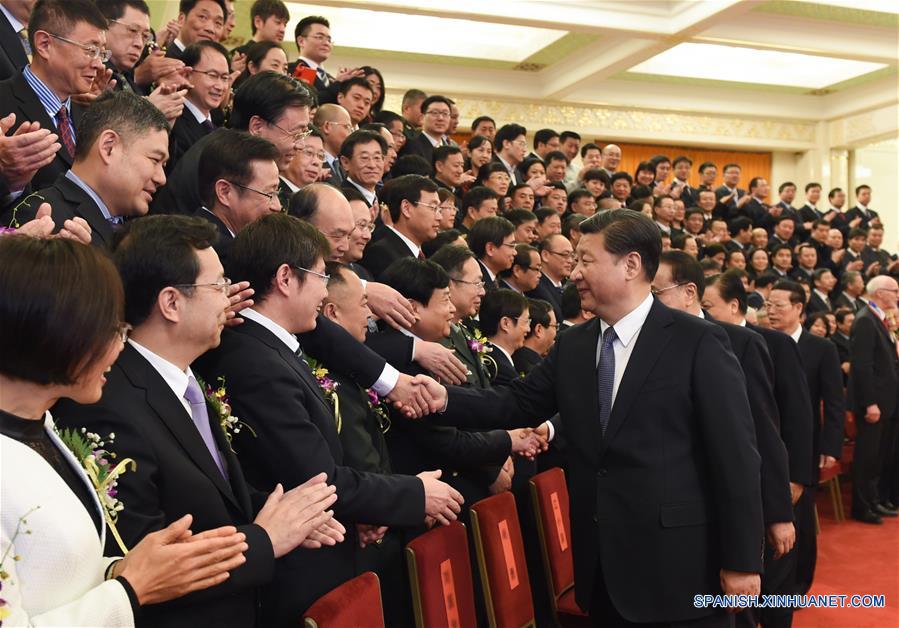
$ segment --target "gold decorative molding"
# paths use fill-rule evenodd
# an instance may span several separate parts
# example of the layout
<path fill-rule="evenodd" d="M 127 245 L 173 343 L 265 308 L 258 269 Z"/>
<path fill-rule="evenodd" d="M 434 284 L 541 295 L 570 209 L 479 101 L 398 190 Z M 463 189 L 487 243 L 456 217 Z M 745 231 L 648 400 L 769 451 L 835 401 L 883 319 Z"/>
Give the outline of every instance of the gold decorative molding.
<path fill-rule="evenodd" d="M 708 145 L 751 147 L 756 149 L 789 150 L 805 150 L 814 147 L 816 123 L 812 122 L 776 120 L 616 107 L 503 100 L 461 96 L 456 99 L 463 128 L 479 115 L 491 115 L 499 125 L 514 121 L 532 130 L 544 127 L 575 131 L 585 135 L 630 140 L 686 142 Z M 384 108 L 400 112 L 402 93 L 388 91 Z"/>
<path fill-rule="evenodd" d="M 895 104 L 833 120 L 828 123 L 829 145 L 835 147 L 849 147 L 871 142 L 886 136 L 896 136 L 899 132 L 899 105 Z"/>

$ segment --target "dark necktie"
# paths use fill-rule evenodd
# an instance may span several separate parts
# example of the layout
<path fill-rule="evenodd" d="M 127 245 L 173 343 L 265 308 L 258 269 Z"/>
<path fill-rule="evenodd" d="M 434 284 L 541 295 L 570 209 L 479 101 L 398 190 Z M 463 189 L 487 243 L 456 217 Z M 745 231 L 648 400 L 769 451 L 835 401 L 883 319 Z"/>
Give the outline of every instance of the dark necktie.
<path fill-rule="evenodd" d="M 336 184 L 340 184 L 344 178 L 343 175 L 342 169 L 337 159 L 331 162 L 330 167 L 332 174 L 332 179 Z"/>
<path fill-rule="evenodd" d="M 70 156 L 74 157 L 75 151 L 75 136 L 68 110 L 64 105 L 57 113 L 56 117 L 58 129 L 60 133 L 60 138 L 67 150 Z"/>
<path fill-rule="evenodd" d="M 201 123 L 201 126 L 208 132 L 212 132 L 215 128 L 211 120 L 207 119 Z"/>
<path fill-rule="evenodd" d="M 615 370 L 615 359 L 613 347 L 613 343 L 617 336 L 614 328 L 610 326 L 604 331 L 602 339 L 602 346 L 597 370 L 598 378 L 598 392 L 601 430 L 604 435 L 608 426 L 611 410 Z"/>
<path fill-rule="evenodd" d="M 321 82 L 324 86 L 324 87 L 328 87 L 330 83 L 330 80 L 326 71 L 322 67 L 318 67 L 316 71 L 318 77 Z"/>
<path fill-rule="evenodd" d="M 205 397 L 196 379 L 192 375 L 188 381 L 188 386 L 184 396 L 190 405 L 192 419 L 202 439 L 220 472 L 224 478 L 228 477 L 218 449 L 215 443 L 210 424 Z"/>

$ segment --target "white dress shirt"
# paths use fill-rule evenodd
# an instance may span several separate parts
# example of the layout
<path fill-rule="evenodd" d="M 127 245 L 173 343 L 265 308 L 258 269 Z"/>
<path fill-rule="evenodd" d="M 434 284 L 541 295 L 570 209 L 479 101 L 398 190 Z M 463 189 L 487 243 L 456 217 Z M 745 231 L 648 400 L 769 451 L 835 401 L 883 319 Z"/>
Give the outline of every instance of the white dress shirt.
<path fill-rule="evenodd" d="M 794 342 L 798 343 L 802 332 L 802 328 L 801 324 L 797 324 L 796 329 L 792 332 L 788 334 L 794 341 Z"/>
<path fill-rule="evenodd" d="M 211 122 L 211 116 L 207 114 L 203 114 L 198 107 L 187 98 L 184 98 L 183 102 L 185 107 L 188 109 L 195 118 L 198 123 L 202 125 L 203 123 L 208 121 Z"/>
<path fill-rule="evenodd" d="M 655 298 L 649 293 L 642 302 L 633 310 L 613 325 L 617 337 L 612 344 L 615 358 L 615 369 L 612 396 L 612 408 L 615 401 L 619 387 L 640 332 L 647 318 Z M 596 363 L 598 366 L 602 345 L 602 335 L 609 326 L 606 322 L 600 320 L 600 335 L 598 341 L 596 353 Z"/>
<path fill-rule="evenodd" d="M 418 258 L 421 251 L 421 248 L 412 241 L 406 236 L 399 231 L 393 226 L 387 224 L 387 228 L 396 234 L 406 245 L 410 250 L 415 258 Z"/>
<path fill-rule="evenodd" d="M 183 371 L 178 367 L 142 345 L 129 338 L 127 342 L 147 360 L 163 379 L 184 408 L 188 416 L 193 417 L 190 405 L 185 397 L 188 386 L 189 378 L 194 376 L 189 366 L 187 371 Z"/>

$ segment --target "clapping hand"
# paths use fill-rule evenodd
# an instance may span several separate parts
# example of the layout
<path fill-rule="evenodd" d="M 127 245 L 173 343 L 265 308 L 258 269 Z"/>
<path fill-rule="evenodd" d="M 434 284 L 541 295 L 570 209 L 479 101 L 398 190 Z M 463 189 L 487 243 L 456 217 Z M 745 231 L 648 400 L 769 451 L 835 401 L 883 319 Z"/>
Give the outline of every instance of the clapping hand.
<path fill-rule="evenodd" d="M 241 281 L 230 286 L 229 293 L 229 306 L 226 311 L 226 326 L 234 327 L 241 324 L 245 321 L 238 316 L 239 311 L 253 306 L 254 302 L 251 298 L 254 293 L 248 281 Z"/>
<path fill-rule="evenodd" d="M 24 189 L 38 170 L 50 164 L 61 147 L 56 134 L 47 129 L 41 129 L 39 122 L 24 121 L 12 135 L 6 135 L 15 124 L 17 115 L 12 113 L 0 119 L 0 174 L 10 191 L 18 192 Z"/>
<path fill-rule="evenodd" d="M 72 100 L 84 106 L 88 106 L 101 95 L 104 91 L 113 90 L 117 82 L 113 77 L 113 73 L 111 69 L 105 68 L 98 71 L 93 81 L 89 92 L 72 96 Z"/>
<path fill-rule="evenodd" d="M 301 545 L 306 548 L 312 549 L 327 545 L 333 545 L 342 541 L 345 528 L 333 518 L 333 511 L 327 509 L 337 500 L 336 487 L 326 484 L 326 473 L 321 473 L 285 493 L 280 483 L 276 486 L 257 515 L 254 522 L 266 531 L 271 541 L 275 557 L 279 558 Z"/>
<path fill-rule="evenodd" d="M 73 240 L 89 246 L 91 242 L 91 229 L 88 223 L 81 217 L 66 220 L 61 230 L 54 237 L 55 224 L 52 219 L 52 207 L 47 203 L 42 203 L 37 210 L 35 218 L 18 229 L 18 233 L 38 238 L 59 237 Z"/>

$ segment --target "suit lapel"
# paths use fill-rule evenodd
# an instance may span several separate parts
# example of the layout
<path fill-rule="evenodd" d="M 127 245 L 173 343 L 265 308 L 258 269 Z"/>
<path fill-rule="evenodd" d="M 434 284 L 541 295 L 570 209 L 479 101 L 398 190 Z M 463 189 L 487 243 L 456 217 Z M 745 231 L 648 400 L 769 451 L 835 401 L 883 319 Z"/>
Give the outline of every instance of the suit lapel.
<path fill-rule="evenodd" d="M 209 452 L 191 417 L 158 372 L 131 346 L 126 345 L 117 363 L 134 386 L 145 390 L 147 403 L 171 432 L 190 458 L 229 500 L 237 507 L 243 509 L 236 499 L 230 486 L 223 476 Z M 213 429 L 213 434 L 221 429 Z"/>
<path fill-rule="evenodd" d="M 571 384 L 570 390 L 584 401 L 584 420 L 573 422 L 573 426 L 585 430 L 571 441 L 592 444 L 584 448 L 594 459 L 598 458 L 602 445 L 602 435 L 600 425 L 600 415 L 598 395 L 598 375 L 596 365 L 596 355 L 598 344 L 600 324 L 598 319 L 594 319 L 569 332 L 563 340 L 572 345 L 571 356 L 561 368 L 559 372 L 568 374 Z M 582 368 L 586 364 L 592 364 L 593 368 Z"/>
<path fill-rule="evenodd" d="M 665 328 L 673 322 L 670 312 L 657 301 L 654 301 L 646 320 L 640 331 L 618 389 L 612 409 L 609 422 L 602 445 L 603 451 L 614 437 L 628 416 L 630 408 L 638 395 L 646 379 L 670 340 L 670 335 L 665 332 Z"/>
<path fill-rule="evenodd" d="M 103 246 L 111 247 L 113 232 L 112 227 L 102 214 L 101 210 L 90 196 L 76 184 L 63 175 L 58 181 L 58 189 L 65 199 L 76 205 L 75 212 L 87 221 L 92 231 L 92 239 L 97 239 Z"/>

